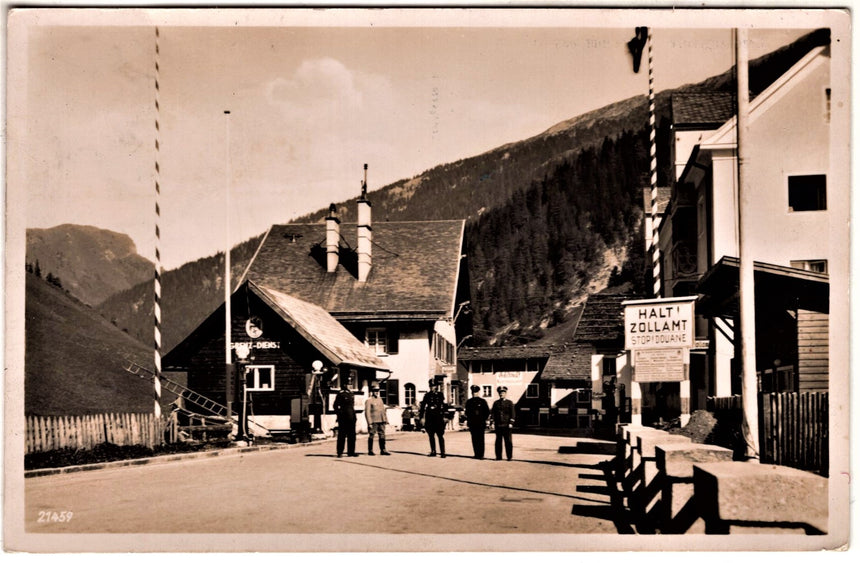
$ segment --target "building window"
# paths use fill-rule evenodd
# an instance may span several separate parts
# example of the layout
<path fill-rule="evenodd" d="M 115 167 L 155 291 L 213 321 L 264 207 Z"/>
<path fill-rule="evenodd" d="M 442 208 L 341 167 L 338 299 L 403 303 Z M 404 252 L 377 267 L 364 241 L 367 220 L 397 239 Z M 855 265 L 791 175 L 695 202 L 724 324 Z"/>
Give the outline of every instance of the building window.
<path fill-rule="evenodd" d="M 827 260 L 792 260 L 790 263 L 791 267 L 813 272 L 827 274 Z"/>
<path fill-rule="evenodd" d="M 527 386 L 526 393 L 526 398 L 539 398 L 540 395 L 539 390 L 539 384 L 535 383 L 532 383 Z"/>
<path fill-rule="evenodd" d="M 612 376 L 616 375 L 616 357 L 610 356 L 604 356 L 602 361 L 603 369 L 603 376 Z"/>
<path fill-rule="evenodd" d="M 788 203 L 790 212 L 827 210 L 826 193 L 826 174 L 814 174 L 812 175 L 797 175 L 788 177 Z"/>
<path fill-rule="evenodd" d="M 378 355 L 387 355 L 388 351 L 388 343 L 386 330 L 381 328 L 371 328 L 366 330 L 365 341 L 366 346 L 372 350 Z"/>
<path fill-rule="evenodd" d="M 461 403 L 460 396 L 460 386 L 452 381 L 452 385 L 450 387 L 450 401 L 452 405 L 458 405 Z"/>
<path fill-rule="evenodd" d="M 415 385 L 411 383 L 404 384 L 404 401 L 405 405 L 416 405 L 416 389 Z"/>
<path fill-rule="evenodd" d="M 388 379 L 380 382 L 380 397 L 384 404 L 389 405 L 399 405 L 399 380 L 393 379 Z"/>
<path fill-rule="evenodd" d="M 492 387 L 489 385 L 486 385 L 482 386 L 482 396 L 485 397 L 491 397 L 492 395 Z"/>
<path fill-rule="evenodd" d="M 454 348 L 453 344 L 444 339 L 440 334 L 434 332 L 434 354 L 436 359 L 447 364 L 451 365 L 455 363 L 454 356 Z"/>
<path fill-rule="evenodd" d="M 831 87 L 826 87 L 824 93 L 824 101 L 825 105 L 824 110 L 825 123 L 830 123 L 831 111 Z"/>
<path fill-rule="evenodd" d="M 246 389 L 249 391 L 273 391 L 275 385 L 274 372 L 275 374 L 274 365 L 250 365 L 246 367 Z"/>
<path fill-rule="evenodd" d="M 590 406 L 591 402 L 591 389 L 578 389 L 574 395 L 575 404 L 579 407 Z"/>

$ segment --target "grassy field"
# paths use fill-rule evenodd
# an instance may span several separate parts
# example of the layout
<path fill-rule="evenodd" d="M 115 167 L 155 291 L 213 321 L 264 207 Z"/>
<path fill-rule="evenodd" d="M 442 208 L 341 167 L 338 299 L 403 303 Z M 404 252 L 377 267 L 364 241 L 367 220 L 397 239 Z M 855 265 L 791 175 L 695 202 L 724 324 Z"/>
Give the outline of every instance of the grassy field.
<path fill-rule="evenodd" d="M 153 408 L 153 387 L 150 381 L 128 373 L 125 369 L 127 358 L 151 369 L 153 364 L 152 348 L 134 339 L 100 316 L 97 312 L 32 274 L 28 273 L 26 283 L 25 414 L 46 416 L 77 415 L 116 412 L 150 412 Z M 165 391 L 162 396 L 163 411 L 176 397 Z"/>

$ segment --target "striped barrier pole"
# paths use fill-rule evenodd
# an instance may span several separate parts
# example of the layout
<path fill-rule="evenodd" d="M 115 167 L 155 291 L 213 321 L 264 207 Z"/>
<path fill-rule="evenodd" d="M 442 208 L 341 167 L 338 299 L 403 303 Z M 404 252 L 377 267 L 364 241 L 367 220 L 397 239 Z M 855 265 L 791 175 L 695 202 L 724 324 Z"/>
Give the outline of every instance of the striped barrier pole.
<path fill-rule="evenodd" d="M 659 224 L 660 226 L 658 203 L 657 170 L 656 141 L 656 120 L 655 105 L 653 60 L 652 49 L 653 37 L 650 27 L 647 31 L 648 69 L 649 103 L 650 169 L 652 231 L 651 245 L 652 253 L 652 266 L 653 292 L 655 297 L 660 297 L 661 291 L 660 252 L 659 245 Z"/>
<path fill-rule="evenodd" d="M 160 127 L 159 121 L 160 115 L 159 95 L 160 91 L 159 78 L 159 30 L 156 26 L 155 31 L 155 108 L 156 112 L 155 127 L 155 264 L 154 287 L 154 355 L 155 373 L 153 378 L 154 394 L 154 413 L 157 420 L 161 418 L 161 386 L 160 382 L 161 374 L 161 305 L 161 273 L 160 240 L 160 172 L 159 157 L 160 145 L 159 141 Z"/>

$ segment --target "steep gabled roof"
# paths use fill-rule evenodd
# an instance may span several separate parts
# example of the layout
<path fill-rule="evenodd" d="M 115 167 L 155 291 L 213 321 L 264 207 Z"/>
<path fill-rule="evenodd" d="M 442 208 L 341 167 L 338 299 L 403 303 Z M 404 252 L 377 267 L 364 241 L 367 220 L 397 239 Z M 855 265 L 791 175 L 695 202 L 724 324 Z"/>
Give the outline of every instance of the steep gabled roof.
<path fill-rule="evenodd" d="M 411 315 L 435 319 L 442 315 L 453 316 L 463 242 L 464 220 L 410 222 L 380 222 L 372 225 L 372 265 L 367 282 L 358 282 L 356 272 L 357 225 L 353 223 L 340 224 L 340 259 L 336 272 L 326 273 L 325 223 L 275 225 L 271 229 L 248 269 L 245 278 L 257 284 L 319 306 L 335 316 L 371 314 L 392 315 Z"/>
<path fill-rule="evenodd" d="M 677 129 L 716 129 L 733 116 L 734 112 L 734 95 L 730 92 L 680 92 L 672 95 L 671 102 L 673 126 Z"/>
<path fill-rule="evenodd" d="M 541 379 L 545 381 L 578 381 L 591 382 L 591 357 L 594 352 L 594 345 L 583 343 L 572 343 L 553 350 L 541 375 Z"/>
<path fill-rule="evenodd" d="M 749 119 L 751 124 L 783 96 L 818 65 L 825 64 L 829 59 L 830 53 L 829 46 L 820 46 L 813 49 L 756 97 L 749 102 Z M 724 124 L 701 142 L 700 146 L 704 149 L 711 148 L 726 147 L 730 148 L 736 146 L 736 136 L 735 132 L 737 117 L 733 114 Z"/>
<path fill-rule="evenodd" d="M 248 282 L 248 289 L 260 298 L 285 321 L 335 365 L 346 364 L 380 370 L 391 371 L 388 366 L 333 317 L 320 307 L 271 289 Z"/>
<path fill-rule="evenodd" d="M 631 299 L 631 295 L 615 294 L 593 294 L 587 298 L 574 340 L 577 343 L 591 343 L 597 346 L 604 345 L 611 346 L 618 344 L 618 348 L 623 348 L 625 335 L 624 330 L 624 310 L 623 301 Z"/>
<path fill-rule="evenodd" d="M 343 364 L 391 372 L 390 368 L 342 325 L 322 308 L 257 284 L 248 281 L 241 284 L 233 293 L 234 306 L 236 299 L 247 292 L 256 296 L 310 344 L 335 365 Z M 224 330 L 225 307 L 223 303 L 179 344 L 164 356 L 163 364 L 166 371 L 187 370 L 191 358 L 214 333 Z"/>

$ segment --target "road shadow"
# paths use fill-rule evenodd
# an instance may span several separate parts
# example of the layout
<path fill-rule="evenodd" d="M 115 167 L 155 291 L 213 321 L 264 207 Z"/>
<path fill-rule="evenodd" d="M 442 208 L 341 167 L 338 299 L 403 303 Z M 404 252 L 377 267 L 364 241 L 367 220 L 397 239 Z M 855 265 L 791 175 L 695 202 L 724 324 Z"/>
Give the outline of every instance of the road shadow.
<path fill-rule="evenodd" d="M 496 489 L 503 490 L 559 497 L 588 502 L 593 502 L 594 499 L 561 493 L 506 485 L 495 484 L 472 480 L 438 475 L 419 471 L 381 466 L 360 462 L 353 458 L 342 458 L 350 463 L 388 472 L 405 474 L 430 478 L 463 484 L 472 485 Z M 403 454 L 420 456 L 423 455 L 412 452 L 403 452 Z"/>
<path fill-rule="evenodd" d="M 592 467 L 600 470 L 603 475 L 587 475 L 591 479 L 600 479 L 606 484 L 601 486 L 582 485 L 577 487 L 577 492 L 588 492 L 607 498 L 599 504 L 590 503 L 586 504 L 574 504 L 572 508 L 572 514 L 582 516 L 596 518 L 612 522 L 619 534 L 635 534 L 636 532 L 632 524 L 632 517 L 629 510 L 624 506 L 624 496 L 615 480 L 611 461 L 603 461 Z"/>
<path fill-rule="evenodd" d="M 560 462 L 544 460 L 531 460 L 517 459 L 515 456 L 510 463 L 521 463 L 542 465 L 573 468 L 594 468 L 594 465 L 578 464 Z M 453 458 L 470 459 L 483 462 L 494 462 L 509 463 L 508 460 L 498 460 L 491 456 L 477 459 L 472 456 L 455 454 L 446 454 L 446 458 Z M 390 450 L 392 453 L 396 453 L 400 455 L 411 455 L 419 457 L 431 457 L 424 453 Z"/>
<path fill-rule="evenodd" d="M 591 473 L 579 473 L 579 479 L 586 480 L 596 480 L 605 482 L 605 476 L 601 473 L 589 474 Z"/>
<path fill-rule="evenodd" d="M 561 446 L 557 449 L 559 454 L 584 454 L 607 455 L 615 455 L 617 446 L 615 442 L 579 442 L 574 446 Z"/>

